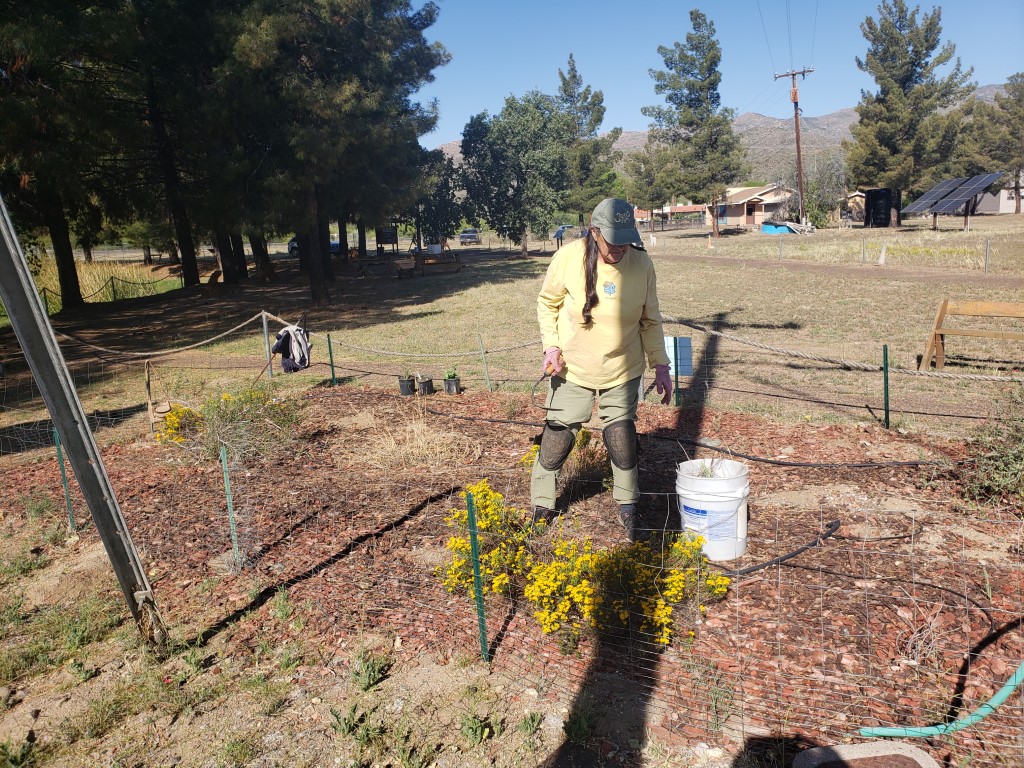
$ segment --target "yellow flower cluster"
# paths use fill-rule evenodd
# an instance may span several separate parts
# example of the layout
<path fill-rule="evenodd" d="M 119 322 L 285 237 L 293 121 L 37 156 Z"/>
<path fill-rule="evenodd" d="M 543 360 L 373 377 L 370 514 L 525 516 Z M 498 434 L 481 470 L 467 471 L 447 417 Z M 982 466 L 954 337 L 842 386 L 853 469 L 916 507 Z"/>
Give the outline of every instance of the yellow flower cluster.
<path fill-rule="evenodd" d="M 532 560 L 526 548 L 526 542 L 530 532 L 526 511 L 506 506 L 503 495 L 492 490 L 486 478 L 477 483 L 467 486 L 466 491 L 459 495 L 464 499 L 472 493 L 478 535 L 479 561 L 483 588 L 487 591 L 512 596 L 520 588 L 524 575 L 532 565 Z M 473 574 L 467 509 L 453 509 L 445 521 L 452 527 L 462 529 L 464 533 L 451 537 L 445 546 L 452 554 L 451 559 L 435 571 L 449 592 L 471 591 L 473 586 Z"/>
<path fill-rule="evenodd" d="M 178 404 L 173 404 L 164 418 L 164 428 L 155 432 L 155 437 L 158 442 L 170 442 L 181 445 L 203 429 L 203 419 L 201 414 L 192 408 Z"/>
<path fill-rule="evenodd" d="M 636 632 L 661 645 L 670 644 L 675 630 L 674 606 L 688 605 L 687 615 L 707 611 L 704 603 L 724 597 L 731 580 L 708 568 L 702 552 L 703 539 L 685 534 L 668 539 L 664 548 L 652 548 L 647 542 L 597 551 L 591 539 L 556 538 L 551 544 L 550 554 L 542 559 L 530 554 L 527 544 L 530 533 L 527 512 L 506 506 L 503 496 L 493 491 L 486 479 L 466 488 L 463 498 L 472 493 L 477 522 L 480 568 L 485 591 L 511 596 L 521 594 L 532 604 L 534 617 L 545 634 L 558 633 L 565 647 L 574 647 L 585 628 L 611 633 Z M 445 522 L 461 531 L 445 544 L 451 558 L 435 571 L 448 591 L 472 593 L 473 579 L 467 509 L 453 509 Z"/>

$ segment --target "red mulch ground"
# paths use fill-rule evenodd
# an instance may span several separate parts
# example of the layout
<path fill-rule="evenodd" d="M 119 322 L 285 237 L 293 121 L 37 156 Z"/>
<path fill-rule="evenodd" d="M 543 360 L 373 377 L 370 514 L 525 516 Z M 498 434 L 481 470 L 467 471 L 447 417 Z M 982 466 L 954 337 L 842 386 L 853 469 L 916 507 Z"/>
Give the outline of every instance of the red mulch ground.
<path fill-rule="evenodd" d="M 520 605 L 497 601 L 488 610 L 488 633 L 496 667 L 530 682 L 542 697 L 579 707 L 579 691 L 628 713 L 622 721 L 641 740 L 645 728 L 660 739 L 718 743 L 735 752 L 856 740 L 859 726 L 929 724 L 970 712 L 999 688 L 1024 656 L 1024 549 L 1021 510 L 963 504 L 955 471 L 936 465 L 859 468 L 783 466 L 750 461 L 750 536 L 745 557 L 720 566 L 733 570 L 765 563 L 813 541 L 837 519 L 838 533 L 788 561 L 735 577 L 727 599 L 710 607 L 691 644 L 678 640 L 658 654 L 639 637 L 623 643 L 586 638 L 576 654 L 564 656 Z M 476 616 L 468 599 L 446 594 L 433 574 L 450 531 L 443 522 L 463 486 L 484 477 L 515 506 L 528 506 L 528 476 L 518 464 L 543 418 L 525 396 L 484 392 L 410 399 L 348 387 L 310 392 L 297 442 L 279 455 L 232 471 L 232 491 L 246 566 L 238 576 L 216 576 L 209 561 L 231 549 L 221 468 L 215 462 L 199 466 L 175 463 L 175 449 L 145 439 L 104 449 L 104 458 L 134 540 L 146 560 L 164 618 L 180 635 L 214 634 L 246 612 L 265 613 L 282 585 L 294 605 L 304 606 L 308 622 L 294 633 L 322 648 L 324 666 L 360 633 L 377 632 L 397 639 L 398 663 L 414 664 L 422 654 L 443 661 L 480 652 Z M 715 455 L 680 439 L 713 438 L 738 453 L 796 463 L 949 462 L 964 458 L 964 446 L 919 434 L 903 435 L 874 427 L 770 424 L 751 415 L 644 406 L 640 412 L 642 506 L 650 518 L 674 514 L 675 464 L 690 455 Z M 978 728 L 917 744 L 949 765 L 1024 765 L 1024 707 L 1018 694 Z M 465 437 L 482 451 L 479 457 L 431 462 L 383 472 L 360 461 L 359 447 L 386 429 L 399 435 L 413 422 Z M 610 494 L 592 483 L 568 487 L 569 512 L 561 523 L 609 546 L 625 542 Z M 3 474 L 3 492 L 9 496 L 35 487 L 60 498 L 57 464 L 50 458 Z M 242 629 L 235 642 L 257 642 Z"/>

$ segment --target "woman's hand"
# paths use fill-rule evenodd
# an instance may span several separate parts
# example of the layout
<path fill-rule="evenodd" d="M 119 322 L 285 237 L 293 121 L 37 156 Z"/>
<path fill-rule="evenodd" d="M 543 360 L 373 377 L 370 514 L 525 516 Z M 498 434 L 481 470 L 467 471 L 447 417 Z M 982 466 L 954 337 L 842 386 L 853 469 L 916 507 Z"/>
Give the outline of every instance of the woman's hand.
<path fill-rule="evenodd" d="M 562 358 L 560 348 L 556 347 L 551 347 L 545 350 L 543 362 L 543 370 L 545 374 L 554 375 L 560 372 L 564 366 L 564 362 Z"/>
<path fill-rule="evenodd" d="M 669 404 L 672 396 L 672 383 L 669 370 L 669 365 L 665 364 L 659 364 L 655 366 L 655 386 L 657 393 L 663 396 L 662 400 L 662 404 Z"/>

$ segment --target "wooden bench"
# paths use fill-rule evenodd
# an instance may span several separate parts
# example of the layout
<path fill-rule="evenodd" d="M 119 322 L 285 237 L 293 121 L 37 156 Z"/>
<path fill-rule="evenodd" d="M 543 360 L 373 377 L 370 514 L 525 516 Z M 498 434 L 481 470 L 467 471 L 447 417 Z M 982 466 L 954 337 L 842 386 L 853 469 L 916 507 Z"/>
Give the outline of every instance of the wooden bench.
<path fill-rule="evenodd" d="M 1016 340 L 1024 341 L 1024 332 L 951 327 L 944 324 L 948 317 L 1012 318 L 1024 320 L 1024 304 L 1006 302 L 972 301 L 953 302 L 947 299 L 942 301 L 937 312 L 933 328 L 929 334 L 924 353 L 919 362 L 918 369 L 929 367 L 934 357 L 936 369 L 943 369 L 945 358 L 944 337 L 948 335 Z"/>

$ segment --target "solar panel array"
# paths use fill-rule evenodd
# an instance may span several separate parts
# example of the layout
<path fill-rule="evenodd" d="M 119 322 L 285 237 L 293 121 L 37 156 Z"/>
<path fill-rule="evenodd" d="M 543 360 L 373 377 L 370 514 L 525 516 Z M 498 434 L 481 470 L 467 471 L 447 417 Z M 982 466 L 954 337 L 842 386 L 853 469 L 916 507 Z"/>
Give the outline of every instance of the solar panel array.
<path fill-rule="evenodd" d="M 984 190 L 1001 176 L 1003 172 L 983 174 L 974 177 L 958 188 L 951 194 L 945 197 L 931 208 L 931 213 L 953 213 L 962 206 Z"/>
<path fill-rule="evenodd" d="M 927 212 L 935 214 L 941 213 L 948 214 L 954 213 L 1002 176 L 1004 172 L 998 172 L 978 175 L 968 179 L 967 177 L 944 180 L 929 190 L 914 202 L 902 209 L 901 214 L 923 213 Z"/>
<path fill-rule="evenodd" d="M 936 185 L 915 201 L 902 210 L 901 214 L 921 213 L 926 211 L 934 204 L 946 196 L 958 187 L 965 181 L 967 181 L 967 177 L 961 177 L 962 178 L 948 179 L 943 181 Z"/>

